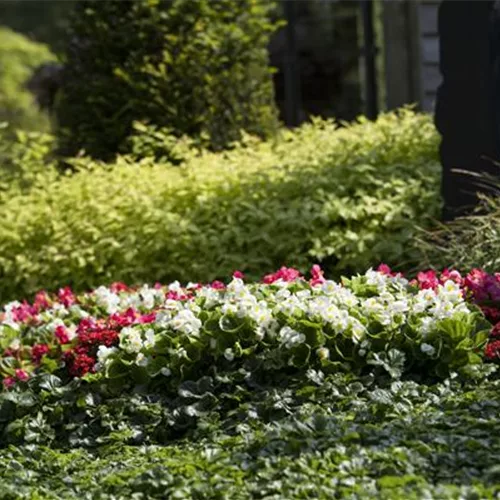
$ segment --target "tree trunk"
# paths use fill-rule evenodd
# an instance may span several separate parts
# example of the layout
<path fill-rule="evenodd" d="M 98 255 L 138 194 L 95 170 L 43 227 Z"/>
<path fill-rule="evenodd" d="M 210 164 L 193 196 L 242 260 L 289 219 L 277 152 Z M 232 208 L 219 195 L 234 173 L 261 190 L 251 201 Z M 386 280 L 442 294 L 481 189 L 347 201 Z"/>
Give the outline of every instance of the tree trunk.
<path fill-rule="evenodd" d="M 445 0 L 440 4 L 438 25 L 440 40 L 440 70 L 444 79 L 438 91 L 435 116 L 436 125 L 442 136 L 440 155 L 443 168 L 442 181 L 442 194 L 445 202 L 443 218 L 449 220 L 466 212 L 477 203 L 477 192 L 485 190 L 476 184 L 476 177 L 469 174 L 494 173 L 498 171 L 498 167 L 493 164 L 493 160 L 499 159 L 495 104 L 498 92 L 495 87 L 494 70 L 498 44 L 495 38 L 497 26 L 493 1 Z M 456 172 L 462 170 L 468 173 Z"/>

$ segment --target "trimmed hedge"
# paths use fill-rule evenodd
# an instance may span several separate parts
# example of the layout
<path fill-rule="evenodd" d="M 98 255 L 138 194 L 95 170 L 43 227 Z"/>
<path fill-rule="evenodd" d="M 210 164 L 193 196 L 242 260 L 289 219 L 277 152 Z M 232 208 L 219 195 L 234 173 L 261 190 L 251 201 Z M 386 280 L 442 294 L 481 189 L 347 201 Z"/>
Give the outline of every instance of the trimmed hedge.
<path fill-rule="evenodd" d="M 264 137 L 276 132 L 278 125 L 267 47 L 270 36 L 277 26 L 269 18 L 274 3 L 268 0 L 136 0 L 132 2 L 109 0 L 105 2 L 79 1 L 71 18 L 66 53 L 65 75 L 57 110 L 63 154 L 71 155 L 82 149 L 95 158 L 110 158 L 123 147 L 135 120 L 148 121 L 152 124 L 170 128 L 175 135 L 187 134 L 215 150 L 224 148 L 241 138 L 241 130 Z"/>
<path fill-rule="evenodd" d="M 227 153 L 184 151 L 184 163 L 177 166 L 146 159 L 135 163 L 131 158 L 121 157 L 111 166 L 80 159 L 78 172 L 37 187 L 26 195 L 14 195 L 0 206 L 0 300 L 31 294 L 44 286 L 50 290 L 68 283 L 79 290 L 116 280 L 134 283 L 158 280 L 209 281 L 228 274 L 237 267 L 253 278 L 285 263 L 303 270 L 319 260 L 330 274 L 359 270 L 381 261 L 391 264 L 412 262 L 420 254 L 411 244 L 417 225 L 427 225 L 439 212 L 440 167 L 437 157 L 437 135 L 430 117 L 403 110 L 381 116 L 375 123 L 365 120 L 340 129 L 329 122 L 317 121 L 292 132 L 284 131 L 276 141 L 263 142 L 250 138 L 242 145 Z"/>
<path fill-rule="evenodd" d="M 16 127 L 31 130 L 47 130 L 50 124 L 49 117 L 39 111 L 34 97 L 25 86 L 33 72 L 41 64 L 55 60 L 55 56 L 51 52 L 47 46 L 30 40 L 22 35 L 4 27 L 0 27 L 0 122 L 5 121 Z"/>

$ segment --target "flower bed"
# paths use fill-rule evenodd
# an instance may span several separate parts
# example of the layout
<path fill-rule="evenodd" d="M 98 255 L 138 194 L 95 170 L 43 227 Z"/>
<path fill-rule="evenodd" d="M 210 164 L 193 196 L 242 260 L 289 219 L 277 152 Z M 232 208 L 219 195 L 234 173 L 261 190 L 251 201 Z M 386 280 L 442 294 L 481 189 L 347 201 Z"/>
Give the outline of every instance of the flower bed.
<path fill-rule="evenodd" d="M 318 266 L 314 266 L 308 281 L 293 269 L 285 268 L 265 277 L 262 283 L 246 284 L 241 273 L 236 272 L 228 285 L 216 281 L 208 285 L 193 283 L 183 286 L 176 282 L 166 286 L 130 288 L 120 282 L 77 296 L 68 288 L 61 289 L 55 297 L 40 291 L 32 304 L 15 302 L 6 305 L 0 319 L 0 369 L 4 390 L 28 384 L 33 377 L 52 374 L 65 383 L 77 377 L 92 382 L 105 382 L 122 389 L 135 384 L 152 384 L 162 391 L 176 393 L 181 382 L 240 367 L 249 371 L 274 372 L 286 370 L 320 369 L 324 372 L 351 371 L 361 374 L 372 371 L 388 372 L 394 379 L 405 373 L 443 377 L 486 359 L 497 359 L 500 352 L 499 323 L 493 328 L 491 341 L 487 344 L 491 322 L 497 323 L 500 315 L 496 305 L 500 297 L 500 275 L 490 275 L 475 269 L 464 278 L 456 271 L 424 272 L 411 282 L 382 264 L 376 272 L 372 270 L 339 283 L 326 279 Z"/>

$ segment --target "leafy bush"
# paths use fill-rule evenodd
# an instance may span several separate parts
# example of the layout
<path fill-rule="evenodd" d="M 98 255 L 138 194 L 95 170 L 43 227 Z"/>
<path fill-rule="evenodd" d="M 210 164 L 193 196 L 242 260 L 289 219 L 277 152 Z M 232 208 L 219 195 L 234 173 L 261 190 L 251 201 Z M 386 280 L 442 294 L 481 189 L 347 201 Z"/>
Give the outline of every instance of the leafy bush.
<path fill-rule="evenodd" d="M 268 39 L 275 26 L 267 19 L 273 3 L 261 0 L 217 0 L 170 0 L 125 2 L 115 0 L 105 2 L 83 1 L 76 8 L 70 25 L 65 74 L 58 110 L 63 152 L 73 154 L 82 148 L 93 157 L 108 158 L 118 151 L 131 131 L 133 120 L 147 121 L 156 126 L 168 127 L 177 135 L 187 134 L 218 150 L 239 139 L 240 130 L 266 137 L 276 130 L 277 121 L 267 50 Z"/>
<path fill-rule="evenodd" d="M 0 124 L 0 201 L 11 198 L 14 194 L 27 193 L 34 186 L 45 186 L 59 177 L 56 162 L 53 156 L 54 137 L 47 133 L 19 130 Z"/>
<path fill-rule="evenodd" d="M 121 156 L 113 166 L 80 159 L 77 173 L 63 177 L 23 196 L 13 196 L 0 206 L 0 300 L 31 294 L 45 286 L 50 290 L 69 283 L 79 291 L 117 280 L 136 283 L 158 280 L 208 281 L 225 276 L 237 267 L 253 278 L 285 263 L 304 270 L 317 260 L 331 273 L 357 271 L 381 261 L 397 264 L 413 261 L 421 255 L 412 244 L 417 225 L 427 226 L 439 212 L 440 165 L 437 159 L 437 135 L 429 117 L 405 110 L 397 114 L 382 115 L 375 123 L 364 120 L 340 129 L 328 122 L 318 121 L 294 131 L 284 131 L 276 141 L 264 142 L 251 139 L 232 151 L 218 154 L 183 150 L 184 162 L 179 166 L 155 163 L 147 159 L 137 162 Z"/>
<path fill-rule="evenodd" d="M 14 32 L 4 27 L 0 27 L 0 122 L 9 122 L 12 126 L 28 130 L 46 130 L 50 124 L 49 118 L 38 110 L 34 97 L 25 86 L 33 72 L 41 64 L 55 60 L 55 57 L 45 45 L 31 41 L 22 35 Z"/>
<path fill-rule="evenodd" d="M 56 53 L 60 51 L 66 24 L 66 19 L 73 6 L 74 2 L 70 1 L 50 0 L 43 0 L 43 2 L 31 2 L 28 4 L 23 0 L 10 0 L 7 2 L 0 2 L 0 18 L 3 24 L 15 31 L 26 35 L 35 40 L 48 45 Z"/>

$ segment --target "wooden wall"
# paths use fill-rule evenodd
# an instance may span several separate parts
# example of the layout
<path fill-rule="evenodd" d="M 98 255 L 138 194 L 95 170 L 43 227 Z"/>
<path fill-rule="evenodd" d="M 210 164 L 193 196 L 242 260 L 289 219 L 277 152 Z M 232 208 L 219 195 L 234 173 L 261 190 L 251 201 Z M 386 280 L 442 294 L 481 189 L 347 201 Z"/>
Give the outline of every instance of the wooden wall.
<path fill-rule="evenodd" d="M 386 108 L 392 109 L 407 103 L 418 103 L 420 109 L 432 112 L 434 107 L 436 92 L 441 80 L 439 69 L 439 43 L 437 26 L 438 8 L 441 0 L 383 0 L 384 71 L 385 79 Z"/>
<path fill-rule="evenodd" d="M 439 0 L 420 0 L 418 7 L 418 29 L 420 45 L 420 63 L 421 67 L 420 82 L 421 104 L 422 109 L 429 111 L 433 111 L 436 94 L 437 89 L 441 81 L 441 76 L 439 70 L 439 43 L 437 22 L 438 16 Z"/>

